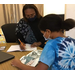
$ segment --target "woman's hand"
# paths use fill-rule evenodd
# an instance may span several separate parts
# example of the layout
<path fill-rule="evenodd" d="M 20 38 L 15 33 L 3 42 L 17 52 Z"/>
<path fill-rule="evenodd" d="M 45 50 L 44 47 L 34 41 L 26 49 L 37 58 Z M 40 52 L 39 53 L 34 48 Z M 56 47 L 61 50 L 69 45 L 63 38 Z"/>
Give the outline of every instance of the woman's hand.
<path fill-rule="evenodd" d="M 21 42 L 20 45 L 21 50 L 25 50 L 25 43 Z"/>
<path fill-rule="evenodd" d="M 35 42 L 30 46 L 33 47 L 37 47 L 41 45 L 43 43 L 39 42 Z"/>

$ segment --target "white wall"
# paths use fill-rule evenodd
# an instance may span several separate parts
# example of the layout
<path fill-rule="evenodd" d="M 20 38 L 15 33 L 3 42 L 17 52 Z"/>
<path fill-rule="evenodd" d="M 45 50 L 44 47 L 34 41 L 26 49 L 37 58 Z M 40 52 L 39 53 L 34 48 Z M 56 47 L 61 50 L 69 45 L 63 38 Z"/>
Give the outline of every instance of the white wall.
<path fill-rule="evenodd" d="M 66 4 L 65 15 L 65 19 L 70 18 L 75 19 L 75 4 Z M 70 30 L 65 32 L 66 36 L 72 36 L 70 37 L 75 38 L 75 28 L 74 28 Z"/>
<path fill-rule="evenodd" d="M 65 4 L 58 3 L 60 4 L 57 3 L 53 4 L 55 3 L 52 3 L 48 4 L 44 4 L 44 16 L 48 14 L 52 14 L 50 13 L 57 14 L 64 14 L 65 12 Z"/>

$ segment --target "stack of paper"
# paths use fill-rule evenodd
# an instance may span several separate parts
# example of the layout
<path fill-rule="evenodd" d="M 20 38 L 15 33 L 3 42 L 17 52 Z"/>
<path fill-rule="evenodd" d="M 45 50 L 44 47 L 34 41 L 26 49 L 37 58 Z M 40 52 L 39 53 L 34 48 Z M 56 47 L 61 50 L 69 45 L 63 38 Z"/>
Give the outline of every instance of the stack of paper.
<path fill-rule="evenodd" d="M 8 48 L 7 52 L 20 51 L 28 51 L 37 50 L 37 47 L 31 47 L 31 44 L 25 44 L 25 48 L 27 48 L 25 50 L 21 50 L 20 47 L 20 45 L 11 45 L 9 49 Z"/>

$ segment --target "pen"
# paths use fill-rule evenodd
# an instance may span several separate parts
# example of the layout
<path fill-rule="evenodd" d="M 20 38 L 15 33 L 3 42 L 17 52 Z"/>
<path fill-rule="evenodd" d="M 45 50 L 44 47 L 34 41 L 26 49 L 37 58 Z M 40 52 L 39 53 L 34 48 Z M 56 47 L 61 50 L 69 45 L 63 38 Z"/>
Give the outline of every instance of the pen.
<path fill-rule="evenodd" d="M 24 46 L 20 39 L 18 39 L 22 46 Z"/>

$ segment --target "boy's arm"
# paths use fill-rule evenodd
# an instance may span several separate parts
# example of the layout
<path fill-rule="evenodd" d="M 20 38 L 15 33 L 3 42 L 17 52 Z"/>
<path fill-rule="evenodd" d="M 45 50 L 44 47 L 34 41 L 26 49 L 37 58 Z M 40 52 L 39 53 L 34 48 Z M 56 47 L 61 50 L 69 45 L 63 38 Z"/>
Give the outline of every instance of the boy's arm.
<path fill-rule="evenodd" d="M 40 61 L 36 67 L 29 66 L 21 63 L 21 61 L 19 60 L 14 59 L 11 64 L 12 65 L 13 65 L 18 68 L 24 70 L 47 70 L 48 68 L 49 67 L 45 64 L 41 62 Z"/>

